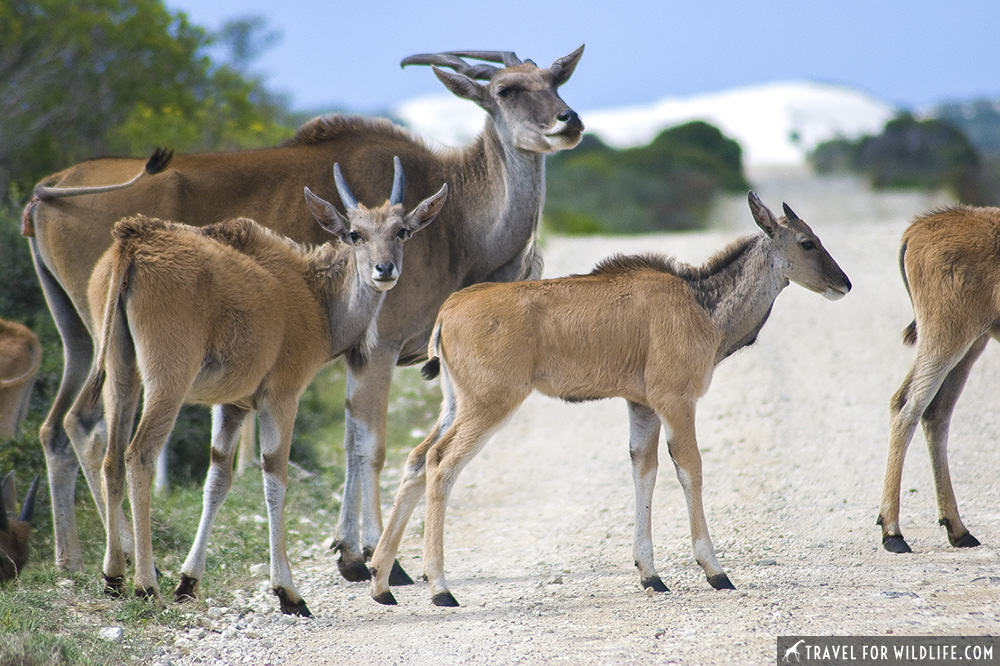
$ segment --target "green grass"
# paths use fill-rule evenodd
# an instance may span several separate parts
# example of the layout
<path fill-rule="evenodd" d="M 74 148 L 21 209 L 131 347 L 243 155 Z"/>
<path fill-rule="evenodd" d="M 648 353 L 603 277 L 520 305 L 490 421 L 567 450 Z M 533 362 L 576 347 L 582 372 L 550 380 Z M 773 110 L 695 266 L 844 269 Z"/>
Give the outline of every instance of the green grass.
<path fill-rule="evenodd" d="M 194 537 L 201 510 L 201 483 L 175 483 L 170 496 L 154 499 L 152 511 L 155 561 L 162 574 L 158 584 L 168 606 L 160 610 L 148 602 L 132 598 L 116 600 L 103 595 L 100 571 L 104 548 L 104 530 L 84 482 L 77 481 L 77 517 L 85 561 L 84 571 L 69 574 L 57 571 L 53 563 L 52 529 L 47 497 L 39 499 L 30 561 L 19 580 L 0 587 L 0 666 L 30 666 L 54 664 L 147 664 L 159 644 L 170 643 L 178 632 L 204 624 L 208 606 L 228 606 L 254 596 L 262 577 L 249 573 L 252 565 L 268 563 L 268 532 L 260 471 L 256 468 L 235 481 L 213 531 L 199 602 L 180 605 L 170 603 L 170 594 L 178 581 L 178 573 Z M 304 397 L 293 450 L 285 514 L 288 551 L 293 563 L 301 550 L 321 543 L 334 534 L 343 480 L 343 368 L 335 363 L 320 374 Z M 397 467 L 436 418 L 440 395 L 437 384 L 421 381 L 417 367 L 396 370 L 389 409 L 387 467 Z M 119 642 L 100 638 L 100 629 L 119 626 L 124 632 Z M 16 446 L 38 446 L 36 434 L 19 437 Z M 42 415 L 33 413 L 28 426 L 36 431 Z M 23 473 L 19 472 L 22 496 L 26 486 Z"/>

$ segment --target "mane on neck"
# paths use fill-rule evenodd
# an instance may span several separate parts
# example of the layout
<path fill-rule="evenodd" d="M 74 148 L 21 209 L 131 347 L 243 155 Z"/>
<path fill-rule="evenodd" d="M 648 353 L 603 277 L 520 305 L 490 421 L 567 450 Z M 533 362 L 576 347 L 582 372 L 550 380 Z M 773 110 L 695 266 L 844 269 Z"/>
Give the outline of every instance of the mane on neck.
<path fill-rule="evenodd" d="M 760 235 L 748 235 L 738 239 L 714 254 L 700 266 L 693 266 L 674 257 L 652 253 L 637 255 L 627 255 L 617 254 L 600 261 L 590 275 L 610 275 L 623 274 L 639 270 L 648 270 L 674 275 L 689 282 L 695 282 L 705 280 L 723 271 L 741 259 L 759 241 Z"/>

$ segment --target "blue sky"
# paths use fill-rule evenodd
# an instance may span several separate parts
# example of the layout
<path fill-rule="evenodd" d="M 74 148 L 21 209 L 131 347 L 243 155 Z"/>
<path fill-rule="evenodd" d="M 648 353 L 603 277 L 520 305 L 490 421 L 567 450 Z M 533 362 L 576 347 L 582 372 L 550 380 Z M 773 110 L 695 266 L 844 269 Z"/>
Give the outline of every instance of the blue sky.
<path fill-rule="evenodd" d="M 213 30 L 232 17 L 261 16 L 281 37 L 253 66 L 273 90 L 290 94 L 295 109 L 314 111 L 345 110 L 365 112 L 385 111 L 404 99 L 444 90 L 425 67 L 399 68 L 401 58 L 415 53 L 465 49 L 512 50 L 543 65 L 585 43 L 587 49 L 572 80 L 563 87 L 563 98 L 578 110 L 610 108 L 781 80 L 810 80 L 850 85 L 900 107 L 919 110 L 935 103 L 983 97 L 1000 98 L 1000 9 L 993 0 L 903 0 L 762 2 L 685 1 L 613 2 L 590 0 L 563 3 L 517 0 L 487 3 L 466 0 L 393 3 L 371 0 L 165 0 L 169 10 L 186 12 L 193 22 Z"/>

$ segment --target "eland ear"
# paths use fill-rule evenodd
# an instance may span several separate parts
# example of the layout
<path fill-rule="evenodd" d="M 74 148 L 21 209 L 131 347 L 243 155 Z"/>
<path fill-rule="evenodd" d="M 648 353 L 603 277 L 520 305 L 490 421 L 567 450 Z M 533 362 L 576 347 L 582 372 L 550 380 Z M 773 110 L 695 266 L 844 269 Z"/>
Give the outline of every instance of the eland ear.
<path fill-rule="evenodd" d="M 447 197 L 448 191 L 448 187 L 445 183 L 439 191 L 416 206 L 404 219 L 403 225 L 412 233 L 418 231 L 433 221 L 442 209 Z"/>
<path fill-rule="evenodd" d="M 431 67 L 437 77 L 445 86 L 448 90 L 458 97 L 472 101 L 478 105 L 482 106 L 483 102 L 487 97 L 486 88 L 469 77 L 459 73 L 447 71 L 436 66 Z"/>
<path fill-rule="evenodd" d="M 349 231 L 349 222 L 332 204 L 311 192 L 309 188 L 305 186 L 304 191 L 305 200 L 311 213 L 322 228 L 339 238 L 343 239 Z"/>
<path fill-rule="evenodd" d="M 798 220 L 800 219 L 797 215 L 788 205 L 788 204 L 783 202 L 782 205 L 784 214 L 787 220 Z"/>
<path fill-rule="evenodd" d="M 773 238 L 777 232 L 779 227 L 778 221 L 768 208 L 764 205 L 755 192 L 751 191 L 748 194 L 748 202 L 753 216 L 756 223 L 768 236 Z"/>

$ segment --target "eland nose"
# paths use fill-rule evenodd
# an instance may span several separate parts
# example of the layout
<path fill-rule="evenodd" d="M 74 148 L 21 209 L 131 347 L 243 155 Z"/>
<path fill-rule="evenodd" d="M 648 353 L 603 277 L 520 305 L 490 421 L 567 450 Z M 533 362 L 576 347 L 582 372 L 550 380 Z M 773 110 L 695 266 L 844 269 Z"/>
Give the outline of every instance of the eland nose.
<path fill-rule="evenodd" d="M 373 277 L 377 280 L 389 280 L 397 278 L 395 264 L 391 262 L 386 262 L 375 265 L 373 271 Z"/>

